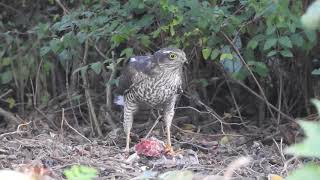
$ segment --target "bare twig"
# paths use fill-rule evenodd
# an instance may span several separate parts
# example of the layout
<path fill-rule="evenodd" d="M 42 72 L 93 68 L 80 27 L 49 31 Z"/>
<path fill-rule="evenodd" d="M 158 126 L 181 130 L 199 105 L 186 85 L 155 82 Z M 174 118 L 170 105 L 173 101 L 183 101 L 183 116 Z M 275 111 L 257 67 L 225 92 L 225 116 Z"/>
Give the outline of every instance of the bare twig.
<path fill-rule="evenodd" d="M 83 74 L 81 74 L 82 76 L 84 86 L 85 90 L 85 94 L 89 111 L 90 115 L 91 119 L 92 117 L 92 122 L 95 130 L 97 131 L 99 137 L 103 135 L 100 127 L 100 123 L 98 121 L 94 108 L 91 97 L 91 95 L 89 87 L 88 78 L 86 73 Z M 83 64 L 83 65 L 87 64 L 88 49 L 89 45 L 89 41 L 87 40 L 86 39 L 84 53 L 82 62 Z"/>
<path fill-rule="evenodd" d="M 64 121 L 69 128 L 70 128 L 79 135 L 86 140 L 91 143 L 92 141 L 91 140 L 87 138 L 74 128 L 69 124 L 64 115 L 64 108 L 62 108 L 62 118 L 61 129 Z"/>
<path fill-rule="evenodd" d="M 6 133 L 0 134 L 0 139 L 5 136 L 9 135 L 18 134 L 26 131 L 22 131 L 19 129 L 23 126 L 29 125 L 31 122 L 31 121 L 26 123 L 20 124 L 19 124 L 16 131 Z"/>
<path fill-rule="evenodd" d="M 171 125 L 183 133 L 188 134 L 198 135 L 201 136 L 214 137 L 229 136 L 237 137 L 250 136 L 248 135 L 253 136 L 257 136 L 254 134 L 244 134 L 240 135 L 236 134 L 225 134 L 227 133 L 221 134 L 206 134 L 194 132 L 184 130 L 177 126 L 173 124 Z M 259 137 L 261 135 L 260 133 Z"/>
<path fill-rule="evenodd" d="M 58 5 L 62 8 L 65 14 L 69 14 L 70 12 L 63 4 L 60 0 L 55 0 Z"/>
<path fill-rule="evenodd" d="M 291 121 L 296 122 L 295 119 L 286 114 L 281 111 L 276 107 L 267 101 L 264 101 L 266 100 L 254 91 L 242 83 L 242 82 L 235 80 L 232 79 L 231 82 L 235 82 L 240 85 L 254 95 L 258 98 L 263 101 L 271 108 L 279 113 L 285 118 Z"/>
<path fill-rule="evenodd" d="M 268 105 L 268 100 L 265 94 L 263 89 L 257 79 L 248 65 L 242 56 L 239 50 L 232 41 L 225 33 L 221 31 L 221 33 L 233 48 L 234 50 L 237 54 L 240 59 L 245 66 L 249 73 L 251 75 L 255 82 L 263 98 L 267 105 L 268 109 L 270 113 L 273 118 L 274 119 L 275 119 L 274 115 L 271 109 L 269 103 Z"/>
<path fill-rule="evenodd" d="M 1 99 L 6 96 L 10 93 L 14 91 L 11 89 L 8 90 L 8 91 L 0 95 L 0 99 Z"/>
<path fill-rule="evenodd" d="M 5 110 L 0 107 L 0 115 L 4 116 L 6 118 L 19 124 L 19 120 L 13 115 L 15 114 L 12 114 L 12 113 Z"/>
<path fill-rule="evenodd" d="M 183 95 L 188 98 L 191 99 L 195 100 L 195 104 L 196 103 L 204 107 L 205 107 L 205 108 L 211 116 L 219 121 L 220 123 L 221 130 L 223 134 L 225 134 L 224 131 L 224 126 L 223 128 L 224 121 L 223 123 L 223 118 L 218 115 L 213 109 L 204 103 L 198 98 L 196 98 L 192 96 L 188 93 L 184 93 Z"/>
<path fill-rule="evenodd" d="M 1 2 L 0 1 L 0 5 L 13 11 L 19 14 L 22 14 L 22 12 L 16 9 L 11 6 L 8 5 Z"/>
<path fill-rule="evenodd" d="M 278 131 L 280 126 L 280 122 L 281 114 L 279 112 L 281 111 L 282 103 L 282 97 L 283 85 L 282 76 L 280 72 L 279 85 L 279 94 L 278 98 L 279 96 L 278 100 L 279 98 L 278 103 L 278 110 L 277 125 L 277 131 Z"/>
<path fill-rule="evenodd" d="M 149 131 L 145 137 L 146 140 L 150 135 L 152 131 L 158 123 L 162 116 L 158 116 L 158 117 Z"/>
<path fill-rule="evenodd" d="M 252 160 L 248 157 L 241 157 L 237 159 L 231 163 L 229 165 L 227 168 L 225 174 L 224 172 L 224 176 L 223 180 L 230 180 L 232 178 L 232 174 L 235 173 L 233 172 L 243 166 L 245 166 Z"/>
<path fill-rule="evenodd" d="M 38 92 L 39 86 L 40 72 L 43 62 L 43 58 L 41 58 L 40 62 L 37 69 L 35 84 L 35 88 L 33 98 L 34 103 L 33 104 L 35 108 L 37 106 L 37 102 Z"/>
<path fill-rule="evenodd" d="M 117 64 L 115 58 L 114 52 L 112 50 L 112 69 L 111 73 L 109 77 L 108 83 L 106 85 L 106 91 L 105 89 L 106 97 L 106 103 L 107 113 L 109 114 L 107 118 L 106 118 L 110 126 L 112 126 L 112 128 L 114 128 L 116 127 L 115 123 L 112 119 L 111 117 L 112 109 L 111 110 L 112 104 L 112 92 L 111 94 L 112 86 L 111 81 L 115 79 L 116 75 Z"/>
<path fill-rule="evenodd" d="M 112 104 L 111 84 L 110 82 L 115 79 L 116 73 L 116 66 L 117 64 L 114 56 L 114 52 L 112 50 L 112 71 L 107 84 L 106 87 L 106 104 L 108 109 L 112 109 L 110 108 Z"/>
<path fill-rule="evenodd" d="M 229 90 L 235 106 L 240 119 L 242 123 L 244 122 L 242 117 L 241 112 L 235 97 L 230 85 L 228 81 L 226 81 L 227 86 Z M 226 76 L 224 73 L 225 77 L 226 77 Z"/>

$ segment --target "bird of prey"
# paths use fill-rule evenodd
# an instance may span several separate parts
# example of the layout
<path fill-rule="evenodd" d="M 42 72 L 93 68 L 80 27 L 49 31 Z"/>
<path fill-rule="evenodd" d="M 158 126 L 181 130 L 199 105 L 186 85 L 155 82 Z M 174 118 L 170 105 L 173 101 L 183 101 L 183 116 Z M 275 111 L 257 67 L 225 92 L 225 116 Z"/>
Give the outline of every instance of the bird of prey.
<path fill-rule="evenodd" d="M 182 92 L 183 78 L 183 66 L 187 61 L 186 54 L 182 50 L 175 48 L 164 48 L 159 50 L 152 55 L 148 56 L 138 56 L 130 58 L 129 62 L 119 78 L 119 85 L 116 93 L 120 95 L 115 98 L 115 103 L 124 106 L 124 119 L 123 124 L 126 135 L 126 143 L 125 152 L 129 154 L 130 131 L 131 131 L 134 115 L 141 107 L 155 109 L 161 109 L 163 113 L 163 118 L 166 126 L 167 140 L 167 148 L 172 151 L 170 132 L 171 125 L 174 114 L 174 108 L 178 95 Z"/>

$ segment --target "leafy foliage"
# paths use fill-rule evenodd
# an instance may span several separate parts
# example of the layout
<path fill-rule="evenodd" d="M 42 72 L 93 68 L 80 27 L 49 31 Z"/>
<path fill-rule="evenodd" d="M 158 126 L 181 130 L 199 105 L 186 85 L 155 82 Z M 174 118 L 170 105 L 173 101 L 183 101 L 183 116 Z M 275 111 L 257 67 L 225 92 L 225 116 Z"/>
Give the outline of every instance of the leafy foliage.
<path fill-rule="evenodd" d="M 285 0 L 277 1 L 263 0 L 259 1 L 251 0 L 229 1 L 211 0 L 145 0 L 119 1 L 115 0 L 105 1 L 90 0 L 80 1 L 64 1 L 67 11 L 54 1 L 48 0 L 40 3 L 36 13 L 42 16 L 32 16 L 32 21 L 20 24 L 8 14 L 4 14 L 4 20 L 0 23 L 1 33 L 0 54 L 0 90 L 12 88 L 18 92 L 8 98 L 14 98 L 18 103 L 31 107 L 33 105 L 44 104 L 68 88 L 65 84 L 81 88 L 78 73 L 84 73 L 90 70 L 97 75 L 103 75 L 103 80 L 107 79 L 104 73 L 109 73 L 122 66 L 123 62 L 133 55 L 144 54 L 166 46 L 174 46 L 184 49 L 192 60 L 192 64 L 199 64 L 203 67 L 196 66 L 193 68 L 212 67 L 206 64 L 219 63 L 231 77 L 244 80 L 248 77 L 250 69 L 258 78 L 266 78 L 270 71 L 268 62 L 273 59 L 290 60 L 296 56 L 295 49 L 299 49 L 299 53 L 305 56 L 311 52 L 317 41 L 317 35 L 314 30 L 304 30 L 299 18 L 303 11 L 303 2 Z M 106 82 L 95 84 L 98 89 L 110 84 L 116 84 L 117 80 L 113 79 Z M 197 77 L 196 82 L 208 85 L 209 77 Z M 36 5 L 28 1 L 22 5 L 26 7 L 25 14 Z M 87 42 L 88 46 L 87 60 L 84 62 L 84 47 Z M 13 6 L 20 6 L 19 2 L 11 2 Z M 27 99 L 31 93 L 35 98 L 31 100 Z M 112 58 L 116 59 L 116 64 L 112 63 Z"/>
<path fill-rule="evenodd" d="M 68 180 L 91 180 L 97 177 L 97 170 L 93 168 L 84 166 L 80 166 L 74 165 L 69 169 L 65 170 L 64 173 Z"/>
<path fill-rule="evenodd" d="M 319 140 L 320 136 L 320 123 L 316 122 L 300 121 L 299 123 L 302 128 L 306 134 L 306 139 L 304 140 L 300 143 L 294 145 L 286 149 L 286 153 L 293 154 L 298 156 L 307 157 L 311 157 L 320 158 L 320 150 L 319 152 L 320 146 Z M 304 167 L 293 172 L 292 173 L 287 179 L 290 180 L 299 180 L 303 178 L 308 179 L 313 179 L 316 177 L 320 177 L 320 167 L 317 165 L 310 163 Z M 319 115 L 320 112 L 320 101 L 318 100 L 313 100 L 314 105 L 315 105 Z"/>

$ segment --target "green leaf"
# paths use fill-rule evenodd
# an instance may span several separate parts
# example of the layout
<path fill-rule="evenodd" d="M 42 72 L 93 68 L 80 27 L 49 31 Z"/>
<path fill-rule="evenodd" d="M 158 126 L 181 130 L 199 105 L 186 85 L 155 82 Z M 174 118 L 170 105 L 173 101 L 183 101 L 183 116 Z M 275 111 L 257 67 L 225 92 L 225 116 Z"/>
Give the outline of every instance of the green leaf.
<path fill-rule="evenodd" d="M 315 68 L 312 72 L 313 75 L 320 75 L 320 68 L 316 69 Z"/>
<path fill-rule="evenodd" d="M 267 55 L 267 57 L 271 57 L 277 54 L 278 52 L 275 50 L 270 51 Z"/>
<path fill-rule="evenodd" d="M 51 50 L 55 53 L 59 53 L 63 50 L 64 46 L 63 48 L 63 43 L 58 39 L 54 39 L 52 40 L 51 40 L 49 44 L 50 44 L 50 46 Z"/>
<path fill-rule="evenodd" d="M 172 36 L 176 35 L 175 34 L 174 26 L 172 25 L 170 25 L 170 35 Z"/>
<path fill-rule="evenodd" d="M 77 38 L 78 40 L 81 44 L 85 42 L 88 37 L 88 35 L 87 34 L 83 32 L 79 32 L 78 34 L 77 32 Z"/>
<path fill-rule="evenodd" d="M 307 37 L 310 42 L 314 42 L 317 41 L 317 35 L 316 31 L 310 30 L 306 30 L 304 31 Z"/>
<path fill-rule="evenodd" d="M 2 84 L 8 84 L 13 78 L 12 71 L 6 71 L 0 74 L 1 85 Z"/>
<path fill-rule="evenodd" d="M 256 61 L 250 61 L 247 63 L 251 69 L 262 77 L 266 77 L 268 74 L 269 70 L 267 66 L 266 67 L 265 63 Z"/>
<path fill-rule="evenodd" d="M 66 176 L 68 180 L 91 180 L 97 177 L 97 170 L 93 168 L 84 166 L 81 166 L 75 165 L 71 167 L 71 168 L 64 171 L 64 175 Z"/>
<path fill-rule="evenodd" d="M 120 56 L 126 55 L 127 58 L 132 57 L 133 53 L 133 49 L 131 48 L 127 48 L 123 50 L 122 51 L 120 54 Z"/>
<path fill-rule="evenodd" d="M 304 180 L 309 180 L 318 179 L 315 177 L 320 177 L 320 167 L 315 164 L 309 163 L 309 164 L 299 169 L 294 171 L 290 174 L 289 175 L 286 179 L 287 180 L 301 180 L 306 179 Z"/>
<path fill-rule="evenodd" d="M 293 44 L 298 47 L 302 47 L 305 42 L 305 41 L 301 35 L 299 34 L 295 34 L 290 37 Z"/>
<path fill-rule="evenodd" d="M 147 47 L 150 45 L 151 41 L 150 42 L 150 37 L 145 35 L 143 35 L 139 38 L 141 43 L 141 44 Z"/>
<path fill-rule="evenodd" d="M 207 80 L 203 78 L 202 78 L 200 79 L 199 80 L 200 84 L 204 87 L 207 87 L 209 85 L 208 80 Z"/>
<path fill-rule="evenodd" d="M 97 74 L 101 74 L 100 73 L 102 69 L 102 63 L 101 62 L 98 62 L 90 64 L 91 69 Z"/>
<path fill-rule="evenodd" d="M 245 68 L 241 68 L 240 71 L 232 73 L 231 77 L 235 79 L 240 80 L 240 81 L 245 80 L 245 79 L 248 75 L 249 74 L 247 69 Z"/>
<path fill-rule="evenodd" d="M 284 57 L 293 57 L 293 55 L 291 51 L 287 49 L 280 51 L 280 54 Z"/>
<path fill-rule="evenodd" d="M 119 86 L 119 79 L 112 79 L 109 81 L 107 81 L 105 85 L 109 85 L 107 84 Z"/>
<path fill-rule="evenodd" d="M 268 38 L 265 43 L 264 46 L 264 48 L 262 49 L 267 50 L 276 45 L 277 41 L 277 39 L 275 38 Z"/>
<path fill-rule="evenodd" d="M 281 45 L 286 48 L 292 48 L 292 43 L 289 37 L 287 36 L 283 36 L 278 39 L 280 45 Z"/>
<path fill-rule="evenodd" d="M 222 55 L 221 53 L 220 60 L 220 61 L 226 59 L 233 59 L 233 55 L 230 53 L 223 53 Z"/>
<path fill-rule="evenodd" d="M 81 67 L 76 69 L 72 74 L 74 74 L 80 71 L 86 71 L 88 69 L 88 65 Z"/>
<path fill-rule="evenodd" d="M 314 1 L 309 7 L 304 15 L 301 17 L 301 21 L 304 27 L 306 27 L 308 29 L 319 29 L 320 27 L 320 2 L 318 1 Z"/>
<path fill-rule="evenodd" d="M 40 51 L 40 55 L 43 56 L 47 54 L 49 51 L 50 53 L 51 48 L 48 46 L 43 46 L 45 47 L 41 47 Z"/>
<path fill-rule="evenodd" d="M 210 59 L 213 60 L 214 60 L 219 56 L 220 52 L 220 50 L 218 49 L 214 49 L 211 53 Z"/>
<path fill-rule="evenodd" d="M 320 123 L 318 122 L 304 121 L 298 121 L 299 125 L 301 126 L 305 133 L 306 137 L 301 143 L 295 144 L 286 149 L 286 153 L 305 157 L 320 157 L 320 150 L 319 152 L 320 146 L 320 140 L 319 142 L 320 136 Z M 316 106 L 319 106 L 319 102 L 318 105 Z"/>
<path fill-rule="evenodd" d="M 276 26 L 268 25 L 270 26 L 267 26 L 266 34 L 268 35 L 272 35 L 275 31 L 276 30 Z"/>
<path fill-rule="evenodd" d="M 318 113 L 319 115 L 320 113 L 320 101 L 316 99 L 311 99 L 311 101 L 314 105 L 315 106 Z"/>
<path fill-rule="evenodd" d="M 212 50 L 211 48 L 206 48 L 202 49 L 202 54 L 204 59 L 206 60 L 210 57 Z"/>
<path fill-rule="evenodd" d="M 0 67 L 3 66 L 1 67 L 6 66 L 11 64 L 13 60 L 9 57 L 4 57 L 6 58 L 0 58 L 0 64 L 1 66 Z"/>
<path fill-rule="evenodd" d="M 73 32 L 68 32 L 70 33 L 65 34 L 61 39 L 63 43 L 64 46 L 67 47 L 72 47 L 76 46 L 79 42 L 75 35 L 74 36 Z"/>
<path fill-rule="evenodd" d="M 6 101 L 9 105 L 9 109 L 12 109 L 16 104 L 15 98 L 14 100 L 12 97 L 9 97 L 9 99 L 8 97 Z"/>
<path fill-rule="evenodd" d="M 255 49 L 258 45 L 258 41 L 254 40 L 256 39 L 252 39 L 248 42 L 247 47 L 248 48 Z"/>

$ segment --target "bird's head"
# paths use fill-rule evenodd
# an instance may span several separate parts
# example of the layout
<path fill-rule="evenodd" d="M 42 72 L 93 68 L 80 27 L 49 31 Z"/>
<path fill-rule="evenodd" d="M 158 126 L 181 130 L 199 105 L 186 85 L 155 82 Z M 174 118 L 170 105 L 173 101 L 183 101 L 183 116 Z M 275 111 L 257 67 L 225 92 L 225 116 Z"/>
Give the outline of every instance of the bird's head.
<path fill-rule="evenodd" d="M 166 67 L 171 68 L 169 67 L 175 68 L 180 67 L 184 66 L 182 65 L 187 62 L 187 60 L 185 52 L 179 49 L 175 48 L 163 48 L 154 53 L 154 60 L 156 60 L 159 66 L 162 67 Z"/>

